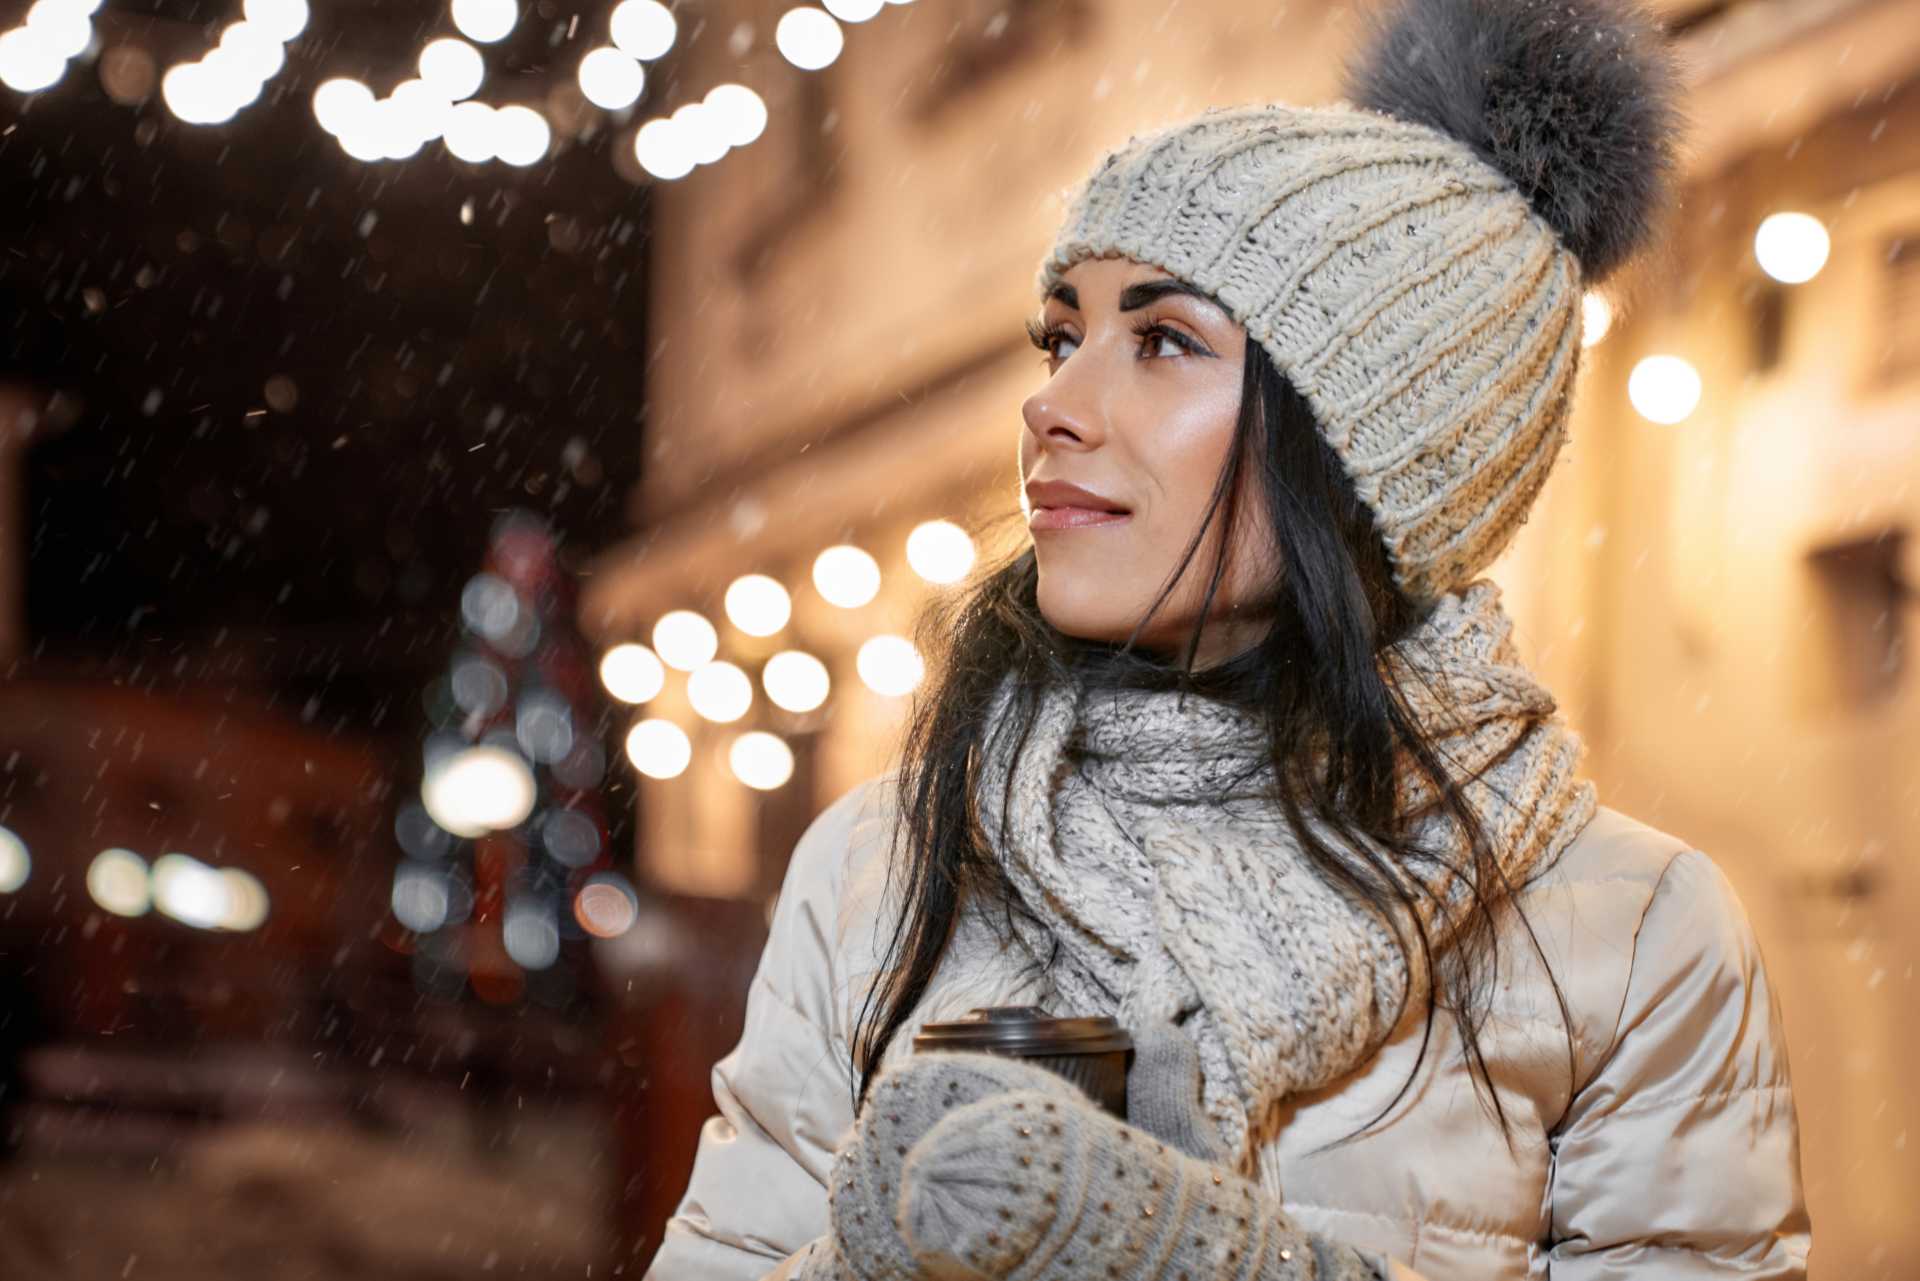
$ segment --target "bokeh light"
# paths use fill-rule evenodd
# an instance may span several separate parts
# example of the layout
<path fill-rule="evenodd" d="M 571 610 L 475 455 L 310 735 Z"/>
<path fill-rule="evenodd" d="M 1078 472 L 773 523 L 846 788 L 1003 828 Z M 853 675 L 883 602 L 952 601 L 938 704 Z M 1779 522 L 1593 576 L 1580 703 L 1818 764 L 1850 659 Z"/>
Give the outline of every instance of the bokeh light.
<path fill-rule="evenodd" d="M 691 172 L 697 163 L 691 141 L 683 135 L 670 118 L 658 118 L 647 122 L 636 132 L 633 146 L 635 157 L 644 170 L 653 177 L 665 180 L 675 180 Z"/>
<path fill-rule="evenodd" d="M 151 875 L 152 904 L 162 913 L 185 924 L 201 928 L 215 928 L 231 911 L 231 892 L 229 883 L 218 871 L 183 853 L 170 852 L 155 860 Z"/>
<path fill-rule="evenodd" d="M 491 43 L 502 39 L 511 32 L 518 20 L 518 7 L 514 0 L 452 0 L 451 14 L 455 27 L 470 39 L 482 43 Z"/>
<path fill-rule="evenodd" d="M 31 871 L 31 859 L 27 847 L 22 839 L 10 829 L 0 825 L 0 893 L 10 893 L 18 890 L 27 880 Z"/>
<path fill-rule="evenodd" d="M 509 898 L 503 917 L 501 930 L 502 944 L 510 959 L 526 970 L 540 970 L 550 966 L 558 959 L 560 939 L 553 900 L 543 895 L 519 894 Z"/>
<path fill-rule="evenodd" d="M 905 552 L 910 566 L 923 580 L 938 585 L 952 584 L 964 578 L 974 565 L 976 554 L 973 539 L 959 526 L 947 520 L 932 520 L 920 524 L 908 536 Z"/>
<path fill-rule="evenodd" d="M 32 93 L 51 87 L 63 77 L 68 62 L 33 30 L 26 27 L 18 27 L 0 34 L 0 82 L 17 92 Z"/>
<path fill-rule="evenodd" d="M 406 929 L 419 933 L 429 933 L 447 924 L 452 900 L 451 879 L 443 868 L 406 858 L 396 866 L 390 901 L 393 917 Z"/>
<path fill-rule="evenodd" d="M 635 643 L 623 643 L 608 650 L 600 662 L 599 672 L 602 684 L 613 697 L 629 704 L 643 704 L 658 696 L 664 687 L 665 667 L 657 655 L 646 646 Z"/>
<path fill-rule="evenodd" d="M 712 660 L 718 649 L 718 637 L 713 625 L 701 615 L 691 610 L 675 610 L 664 615 L 656 622 L 652 636 L 654 652 L 669 666 L 682 671 L 691 671 Z"/>
<path fill-rule="evenodd" d="M 535 783 L 526 760 L 517 753 L 495 744 L 481 744 L 451 753 L 429 765 L 422 782 L 421 799 L 431 817 L 441 827 L 458 836 L 477 837 L 489 831 L 515 827 L 530 815 L 536 798 Z"/>
<path fill-rule="evenodd" d="M 837 545 L 826 549 L 817 556 L 812 567 L 812 579 L 821 596 L 830 603 L 843 608 L 858 608 L 872 601 L 878 593 L 881 583 L 880 569 L 873 557 L 862 549 L 849 545 Z"/>
<path fill-rule="evenodd" d="M 1582 295 L 1582 348 L 1592 348 L 1605 338 L 1611 327 L 1613 319 L 1613 309 L 1606 296 L 1591 290 Z"/>
<path fill-rule="evenodd" d="M 631 57 L 616 48 L 601 47 L 589 51 L 581 60 L 577 73 L 580 90 L 589 102 L 608 110 L 620 110 L 632 105 L 641 95 L 645 82 L 644 69 Z"/>
<path fill-rule="evenodd" d="M 773 635 L 786 626 L 791 616 L 791 597 L 782 584 L 769 576 L 761 574 L 748 574 L 735 579 L 729 586 L 724 597 L 725 613 L 734 626 L 747 635 L 761 637 Z"/>
<path fill-rule="evenodd" d="M 844 49 L 844 36 L 838 23 L 827 11 L 809 6 L 801 6 L 789 10 L 779 19 L 775 29 L 775 44 L 782 56 L 793 65 L 803 70 L 818 70 L 833 63 Z"/>
<path fill-rule="evenodd" d="M 654 718 L 641 721 L 630 730 L 625 742 L 625 750 L 635 769 L 648 777 L 664 780 L 676 777 L 686 770 L 691 761 L 691 743 L 684 731 L 672 722 Z"/>
<path fill-rule="evenodd" d="M 421 78 L 451 101 L 456 102 L 472 96 L 484 83 L 485 63 L 479 51 L 465 41 L 450 36 L 430 41 L 422 50 L 417 63 Z"/>
<path fill-rule="evenodd" d="M 138 854 L 122 848 L 109 848 L 98 853 L 90 864 L 86 876 L 86 885 L 89 895 L 97 906 L 112 914 L 125 917 L 139 917 L 151 908 L 151 891 L 148 865 Z"/>
<path fill-rule="evenodd" d="M 785 784 L 793 774 L 795 763 L 792 751 L 784 740 L 773 734 L 761 731 L 752 731 L 736 737 L 729 748 L 728 758 L 730 770 L 740 782 L 757 790 L 773 790 Z"/>
<path fill-rule="evenodd" d="M 341 137 L 364 124 L 370 118 L 376 97 L 366 84 L 350 78 L 333 78 L 324 82 L 316 88 L 312 97 L 314 117 L 325 131 L 337 137 Z"/>
<path fill-rule="evenodd" d="M 824 704 L 830 693 L 831 685 L 830 676 L 825 664 L 812 655 L 801 651 L 782 651 L 769 658 L 762 669 L 762 683 L 770 700 L 777 706 L 795 713 L 809 712 Z"/>
<path fill-rule="evenodd" d="M 456 105 L 449 115 L 443 137 L 445 148 L 458 159 L 472 163 L 484 163 L 495 158 L 494 109 L 487 104 L 469 100 Z"/>
<path fill-rule="evenodd" d="M 687 683 L 688 699 L 695 712 L 705 719 L 718 723 L 730 723 L 739 719 L 751 708 L 753 683 L 741 668 L 730 662 L 714 661 L 703 665 L 689 675 Z"/>
<path fill-rule="evenodd" d="M 1637 411 L 1650 421 L 1665 425 L 1678 424 L 1691 415 L 1701 399 L 1703 382 L 1694 367 L 1683 358 L 1671 355 L 1653 355 L 1640 360 L 1629 376 L 1628 389 L 1629 400 Z"/>
<path fill-rule="evenodd" d="M 516 104 L 498 108 L 494 114 L 493 126 L 495 131 L 494 150 L 496 157 L 507 164 L 522 167 L 536 163 L 546 155 L 551 143 L 551 130 L 544 116 L 530 107 Z"/>
<path fill-rule="evenodd" d="M 897 635 L 883 634 L 871 638 L 860 646 L 856 659 L 856 669 L 863 682 L 875 692 L 887 696 L 901 696 L 910 692 L 918 685 L 924 674 L 924 661 L 909 640 Z"/>
<path fill-rule="evenodd" d="M 758 138 L 764 130 L 768 121 L 767 107 L 759 95 L 744 85 L 729 82 L 717 85 L 706 94 L 703 100 L 718 132 L 731 147 L 745 146 Z"/>
<path fill-rule="evenodd" d="M 612 10 L 609 21 L 610 36 L 615 46 L 634 59 L 651 60 L 663 56 L 672 46 L 677 34 L 677 24 L 670 10 L 655 0 L 624 0 Z"/>
<path fill-rule="evenodd" d="M 607 871 L 594 874 L 583 883 L 574 899 L 574 917 L 583 930 L 597 937 L 613 938 L 625 933 L 637 920 L 639 905 L 637 895 L 626 879 L 616 872 Z"/>
<path fill-rule="evenodd" d="M 303 32 L 309 20 L 309 9 L 306 0 L 244 0 L 242 11 L 246 20 L 279 41 L 290 41 Z"/>
<path fill-rule="evenodd" d="M 1827 262 L 1831 247 L 1829 233 L 1819 219 L 1803 212 L 1779 212 L 1764 219 L 1757 229 L 1754 242 L 1755 259 L 1766 273 L 1777 281 L 1789 284 L 1804 283 L 1814 278 Z"/>

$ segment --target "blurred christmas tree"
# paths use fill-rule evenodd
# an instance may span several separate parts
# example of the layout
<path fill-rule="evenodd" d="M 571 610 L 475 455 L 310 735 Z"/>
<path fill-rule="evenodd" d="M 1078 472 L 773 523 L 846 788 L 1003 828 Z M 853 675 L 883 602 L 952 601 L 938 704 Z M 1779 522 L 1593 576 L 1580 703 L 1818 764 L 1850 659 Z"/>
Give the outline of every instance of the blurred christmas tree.
<path fill-rule="evenodd" d="M 576 584 L 559 559 L 557 539 L 541 518 L 518 510 L 503 517 L 492 531 L 483 567 L 464 587 L 460 601 L 462 643 L 426 695 L 429 730 L 418 797 L 401 804 L 395 833 L 405 854 L 393 873 L 392 916 L 414 947 L 414 975 L 420 990 L 452 999 L 471 994 L 499 1006 L 527 999 L 565 1010 L 583 1000 L 587 940 L 624 933 L 639 910 L 633 886 L 615 867 L 604 787 L 608 761 L 603 741 L 610 720 L 587 645 L 574 624 Z"/>

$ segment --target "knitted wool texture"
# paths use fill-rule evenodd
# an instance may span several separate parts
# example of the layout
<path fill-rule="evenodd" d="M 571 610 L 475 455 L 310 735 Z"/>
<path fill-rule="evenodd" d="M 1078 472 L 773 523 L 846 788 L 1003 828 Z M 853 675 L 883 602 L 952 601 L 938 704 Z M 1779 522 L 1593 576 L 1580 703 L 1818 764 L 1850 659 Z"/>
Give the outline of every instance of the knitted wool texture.
<path fill-rule="evenodd" d="M 1427 977 L 1411 971 L 1388 923 L 1316 873 L 1271 796 L 1274 782 L 1262 728 L 1235 708 L 1177 692 L 1043 690 L 1028 743 L 1016 757 L 1008 713 L 1017 688 L 1010 679 L 998 690 L 975 798 L 986 838 L 1033 919 L 1014 915 L 1015 936 L 1040 964 L 1060 946 L 1049 973 L 1065 1015 L 1112 1014 L 1128 1027 L 1174 1021 L 1196 1040 L 1203 1074 L 1203 1104 L 1238 1170 L 1255 1168 L 1269 1108 L 1295 1092 L 1324 1085 L 1353 1068 L 1383 1042 L 1410 1001 L 1423 999 Z M 1521 665 L 1496 583 L 1484 579 L 1441 599 L 1415 631 L 1382 652 L 1380 662 L 1475 810 L 1511 884 L 1573 841 L 1596 810 L 1596 789 L 1576 775 L 1585 744 L 1555 713 L 1555 700 Z M 1422 849 L 1441 852 L 1445 866 L 1402 868 L 1437 950 L 1448 945 L 1470 900 L 1466 880 L 1446 869 L 1469 866 L 1465 835 L 1403 758 L 1398 803 Z M 1341 843 L 1315 823 L 1322 842 Z"/>
<path fill-rule="evenodd" d="M 1312 407 L 1322 431 L 1378 523 L 1399 588 L 1418 601 L 1433 600 L 1490 565 L 1523 524 L 1563 442 L 1580 353 L 1581 265 L 1507 179 L 1463 142 L 1431 128 L 1342 104 L 1313 108 L 1271 104 L 1209 110 L 1185 124 L 1133 137 L 1105 157 L 1077 192 L 1037 279 L 1042 300 L 1070 265 L 1087 257 L 1123 255 L 1162 268 L 1218 299 Z"/>
<path fill-rule="evenodd" d="M 1335 1241 L 1299 1230 L 1274 1199 L 1240 1178 L 1106 1113 L 1073 1084 L 1033 1064 L 983 1053 L 917 1054 L 879 1075 L 851 1136 L 837 1153 L 829 1184 L 833 1231 L 816 1242 L 799 1275 L 806 1281 L 916 1281 L 920 1278 L 1085 1278 L 1089 1281 L 1377 1281 L 1383 1270 L 1374 1259 Z M 1193 1086 L 1192 1072 L 1181 1072 L 1177 1054 L 1163 1055 L 1173 1093 Z M 1185 1043 L 1174 1031 L 1166 1049 Z"/>

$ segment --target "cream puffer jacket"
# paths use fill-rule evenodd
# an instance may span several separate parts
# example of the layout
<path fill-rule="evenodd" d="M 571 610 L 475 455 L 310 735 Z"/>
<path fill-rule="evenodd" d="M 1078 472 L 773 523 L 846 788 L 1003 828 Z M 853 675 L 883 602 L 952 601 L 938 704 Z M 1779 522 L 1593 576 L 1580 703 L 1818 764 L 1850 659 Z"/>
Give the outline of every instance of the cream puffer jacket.
<path fill-rule="evenodd" d="M 1811 1235 L 1799 1179 L 1797 1126 L 1779 1013 L 1743 908 L 1716 864 L 1678 839 L 1603 806 L 1574 843 L 1521 897 L 1574 1021 L 1572 1079 L 1560 1011 L 1535 951 L 1519 935 L 1502 942 L 1500 982 L 1481 1041 L 1501 1105 L 1515 1132 L 1511 1148 L 1469 1081 L 1450 1018 L 1439 1017 L 1419 1074 L 1390 1118 L 1353 1142 L 1320 1150 L 1371 1120 L 1402 1087 L 1418 1054 L 1423 1019 L 1416 1009 L 1376 1057 L 1327 1089 L 1296 1099 L 1261 1146 L 1261 1180 L 1299 1225 L 1386 1257 L 1397 1280 L 1466 1281 L 1805 1277 Z M 836 1147 L 853 1125 L 851 1027 L 883 955 L 893 916 L 882 929 L 892 778 L 859 785 L 816 818 L 795 849 L 749 998 L 741 1041 L 711 1072 L 718 1114 L 705 1122 L 689 1184 L 646 1281 L 745 1281 L 789 1276 L 827 1226 L 826 1180 Z M 908 1053 L 917 1026 L 993 1004 L 1047 1004 L 1047 993 L 1009 980 L 1013 966 L 982 921 L 963 919 L 924 1000 L 888 1049 L 888 1063 Z"/>

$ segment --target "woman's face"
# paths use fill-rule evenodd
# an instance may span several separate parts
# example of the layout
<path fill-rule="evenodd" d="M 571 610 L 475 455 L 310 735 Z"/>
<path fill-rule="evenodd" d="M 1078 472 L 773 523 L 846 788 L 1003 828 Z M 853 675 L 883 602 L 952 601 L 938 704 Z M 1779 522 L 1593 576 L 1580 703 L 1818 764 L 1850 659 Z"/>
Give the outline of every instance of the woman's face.
<path fill-rule="evenodd" d="M 1170 575 L 1200 524 L 1231 447 L 1241 396 L 1246 332 L 1231 316 L 1166 272 L 1121 256 L 1075 263 L 1043 305 L 1034 340 L 1045 350 L 1049 379 L 1023 405 L 1025 428 L 1020 441 L 1021 495 L 1036 553 L 1038 606 L 1050 625 L 1071 636 L 1116 642 L 1128 637 Z M 1224 659 L 1254 644 L 1264 623 L 1232 615 L 1270 571 L 1270 537 L 1245 531 L 1265 524 L 1243 473 L 1240 527 L 1195 660 L 1196 669 Z M 1192 635 L 1224 523 L 1224 504 L 1192 562 L 1138 641 L 1148 651 L 1179 656 Z M 1045 492 L 1048 482 L 1062 482 L 1092 492 L 1094 500 Z M 1096 514 L 1086 508 L 1123 509 L 1124 515 Z"/>

